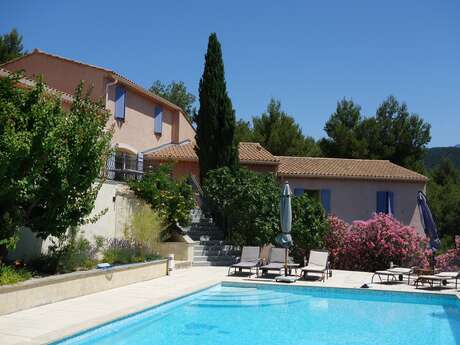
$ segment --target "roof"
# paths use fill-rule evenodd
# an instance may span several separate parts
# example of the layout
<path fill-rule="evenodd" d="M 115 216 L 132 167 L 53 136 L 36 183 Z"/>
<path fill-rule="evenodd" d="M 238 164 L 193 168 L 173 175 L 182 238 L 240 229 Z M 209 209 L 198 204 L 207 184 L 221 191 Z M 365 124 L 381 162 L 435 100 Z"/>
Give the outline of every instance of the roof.
<path fill-rule="evenodd" d="M 146 96 L 151 98 L 157 102 L 166 106 L 170 108 L 182 112 L 185 116 L 185 111 L 178 106 L 171 102 L 151 92 L 135 83 L 129 79 L 114 71 L 106 68 L 85 63 L 57 55 L 42 51 L 38 49 L 34 49 L 31 53 L 29 53 L 17 58 L 6 62 L 0 65 L 0 67 L 8 64 L 14 61 L 17 61 L 34 54 L 40 54 L 52 57 L 61 60 L 81 65 L 99 70 L 108 73 L 110 77 L 119 81 L 124 84 L 133 88 Z M 184 117 L 190 122 L 187 116 Z"/>
<path fill-rule="evenodd" d="M 198 158 L 194 148 L 194 144 L 188 140 L 181 143 L 164 145 L 156 149 L 145 152 L 145 159 L 171 160 L 186 161 L 198 161 Z M 258 143 L 242 142 L 239 145 L 239 158 L 241 162 L 259 164 L 278 164 L 279 160 L 267 150 Z"/>
<path fill-rule="evenodd" d="M 48 87 L 49 86 L 45 85 L 45 89 L 48 93 L 59 96 L 61 100 L 69 103 L 72 103 L 74 99 L 72 95 L 66 93 L 56 89 Z M 23 77 L 21 77 L 18 81 L 19 84 L 27 88 L 36 86 L 36 81 Z M 0 76 L 1 78 L 5 78 L 14 74 L 2 68 L 0 68 Z"/>
<path fill-rule="evenodd" d="M 280 162 L 278 172 L 279 176 L 303 177 L 326 178 L 384 180 L 414 182 L 425 182 L 428 180 L 425 176 L 385 160 L 344 159 L 334 158 L 298 157 L 279 156 Z"/>

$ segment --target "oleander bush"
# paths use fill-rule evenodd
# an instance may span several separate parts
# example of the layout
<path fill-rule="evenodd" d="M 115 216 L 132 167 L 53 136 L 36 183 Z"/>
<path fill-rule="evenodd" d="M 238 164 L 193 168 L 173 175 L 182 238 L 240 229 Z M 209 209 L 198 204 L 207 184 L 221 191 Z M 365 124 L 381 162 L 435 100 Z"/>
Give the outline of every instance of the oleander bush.
<path fill-rule="evenodd" d="M 330 230 L 325 237 L 325 244 L 330 253 L 332 268 L 339 269 L 361 271 L 372 271 L 389 268 L 391 262 L 396 265 L 407 267 L 417 266 L 422 267 L 428 267 L 428 257 L 430 253 L 427 249 L 427 242 L 424 236 L 419 235 L 414 227 L 404 225 L 391 216 L 384 214 L 374 214 L 372 218 L 366 221 L 357 221 L 349 224 L 334 216 L 329 217 Z"/>
<path fill-rule="evenodd" d="M 436 268 L 442 271 L 460 271 L 460 236 L 455 236 L 455 248 L 450 249 L 442 254 L 436 256 Z"/>

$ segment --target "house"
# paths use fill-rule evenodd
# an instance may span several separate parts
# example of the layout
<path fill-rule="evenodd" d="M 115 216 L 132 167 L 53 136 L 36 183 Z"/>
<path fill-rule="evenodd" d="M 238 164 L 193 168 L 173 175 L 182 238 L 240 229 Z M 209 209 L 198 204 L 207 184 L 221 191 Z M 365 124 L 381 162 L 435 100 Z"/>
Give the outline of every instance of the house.
<path fill-rule="evenodd" d="M 275 173 L 280 183 L 288 181 L 295 195 L 306 193 L 320 201 L 327 213 L 336 215 L 349 222 L 356 220 L 368 219 L 374 212 L 391 213 L 399 220 L 405 224 L 412 225 L 422 231 L 416 200 L 417 192 L 425 190 L 427 178 L 420 174 L 392 163 L 386 160 L 343 159 L 331 158 L 299 157 L 275 156 L 258 143 L 249 143 L 241 142 L 239 146 L 239 156 L 241 165 L 255 171 Z M 174 172 L 176 176 L 183 176 L 190 173 L 198 175 L 199 171 L 197 156 L 192 142 L 186 141 L 182 143 L 167 145 L 145 153 L 145 160 L 149 161 L 150 167 L 167 162 L 176 163 Z"/>
<path fill-rule="evenodd" d="M 185 113 L 174 104 L 148 91 L 112 70 L 87 64 L 34 49 L 32 53 L 3 64 L 0 68 L 9 71 L 25 70 L 25 74 L 29 81 L 42 74 L 49 88 L 65 95 L 71 94 L 81 79 L 94 86 L 92 98 L 102 100 L 113 115 L 106 126 L 114 127 L 113 144 L 116 148 L 116 154 L 108 163 L 108 179 L 121 180 L 140 176 L 144 172 L 166 162 L 174 162 L 174 175 L 178 178 L 189 175 L 199 176 L 198 158 L 195 152 L 195 131 Z M 281 184 L 288 180 L 296 196 L 306 192 L 320 201 L 327 212 L 336 215 L 349 222 L 359 219 L 367 219 L 375 212 L 390 213 L 405 224 L 414 225 L 422 232 L 416 201 L 417 190 L 425 190 L 427 177 L 384 160 L 369 160 L 275 156 L 257 143 L 239 143 L 239 157 L 241 165 L 255 171 L 274 173 Z M 110 211 L 95 225 L 88 225 L 87 229 L 93 234 L 115 237 L 119 235 L 130 206 L 123 196 L 123 184 L 105 183 L 96 202 L 96 211 L 106 208 Z"/>
<path fill-rule="evenodd" d="M 152 93 L 112 70 L 84 63 L 41 51 L 37 49 L 28 54 L 0 65 L 2 69 L 11 72 L 23 70 L 27 79 L 34 80 L 39 76 L 43 76 L 44 81 L 50 88 L 71 95 L 82 79 L 85 83 L 85 91 L 92 87 L 92 98 L 103 102 L 113 115 L 107 124 L 108 128 L 114 128 L 112 143 L 116 150 L 116 157 L 109 163 L 109 167 L 112 171 L 110 177 L 115 178 L 119 170 L 142 171 L 142 152 L 165 144 L 178 143 L 184 140 L 194 141 L 195 132 L 190 121 L 182 109 L 167 100 Z"/>

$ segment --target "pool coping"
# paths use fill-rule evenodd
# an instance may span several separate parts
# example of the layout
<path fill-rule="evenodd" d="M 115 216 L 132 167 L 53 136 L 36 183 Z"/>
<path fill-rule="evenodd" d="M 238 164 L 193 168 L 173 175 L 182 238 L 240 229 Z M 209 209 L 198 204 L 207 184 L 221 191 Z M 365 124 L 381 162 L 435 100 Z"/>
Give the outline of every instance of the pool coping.
<path fill-rule="evenodd" d="M 36 338 L 39 344 L 45 344 L 54 345 L 58 342 L 78 336 L 91 331 L 105 325 L 135 316 L 139 314 L 186 297 L 218 285 L 237 286 L 271 286 L 279 286 L 299 288 L 312 288 L 316 290 L 328 289 L 358 292 L 359 291 L 373 293 L 396 294 L 409 296 L 415 294 L 427 295 L 434 298 L 456 298 L 460 302 L 460 293 L 457 291 L 452 293 L 448 292 L 440 293 L 436 291 L 424 290 L 415 290 L 411 291 L 382 289 L 376 288 L 365 288 L 337 286 L 309 285 L 304 284 L 300 285 L 290 284 L 272 281 L 260 281 L 250 280 L 244 281 L 231 279 L 232 275 L 227 277 L 218 279 L 212 282 L 208 281 L 192 288 L 185 289 L 183 293 L 167 298 L 159 298 L 157 303 L 148 302 L 121 310 L 87 321 L 57 330 Z"/>

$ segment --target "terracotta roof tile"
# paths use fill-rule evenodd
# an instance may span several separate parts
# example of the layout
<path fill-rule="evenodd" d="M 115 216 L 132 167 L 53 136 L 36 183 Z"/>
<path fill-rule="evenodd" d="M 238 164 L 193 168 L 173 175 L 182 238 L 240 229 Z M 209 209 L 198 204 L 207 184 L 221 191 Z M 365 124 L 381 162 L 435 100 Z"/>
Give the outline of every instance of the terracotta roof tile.
<path fill-rule="evenodd" d="M 397 165 L 385 160 L 340 159 L 334 158 L 291 157 L 281 156 L 278 171 L 278 175 L 285 176 L 335 178 L 369 179 L 376 180 L 393 180 L 419 182 L 427 182 L 427 177 L 410 170 Z"/>
<path fill-rule="evenodd" d="M 188 141 L 181 144 L 171 144 L 152 152 L 146 154 L 145 159 L 181 160 L 188 161 L 197 161 L 198 159 L 194 149 L 194 144 Z M 241 162 L 247 162 L 267 164 L 278 164 L 279 160 L 258 143 L 252 143 L 242 142 L 239 146 L 239 157 Z"/>

